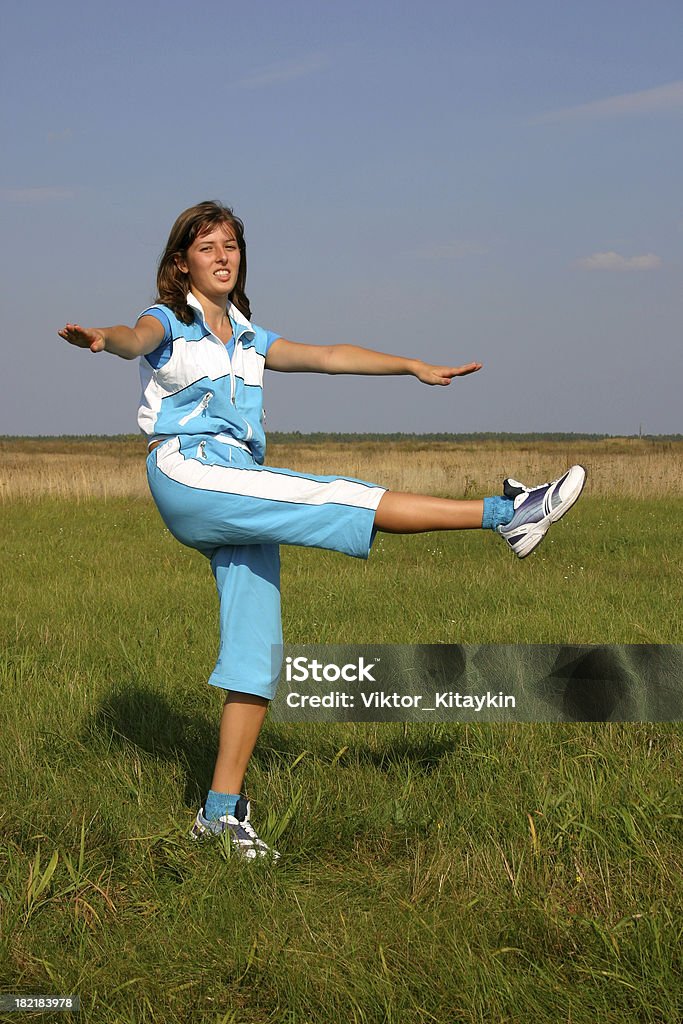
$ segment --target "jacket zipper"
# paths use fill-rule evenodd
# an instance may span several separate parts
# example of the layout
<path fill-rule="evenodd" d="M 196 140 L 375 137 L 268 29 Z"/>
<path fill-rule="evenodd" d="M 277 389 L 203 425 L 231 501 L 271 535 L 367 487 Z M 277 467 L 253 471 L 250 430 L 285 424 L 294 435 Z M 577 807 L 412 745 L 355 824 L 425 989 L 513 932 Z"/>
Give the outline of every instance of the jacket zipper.
<path fill-rule="evenodd" d="M 208 406 L 214 396 L 214 392 L 208 391 L 202 398 L 196 406 L 186 415 L 178 421 L 180 426 L 184 426 L 192 419 L 205 413 Z"/>
<path fill-rule="evenodd" d="M 218 339 L 225 351 L 229 366 L 231 390 L 231 403 L 237 412 L 235 397 L 236 387 L 235 376 L 231 359 L 226 346 Z M 252 426 L 240 412 L 240 415 L 247 428 L 247 434 L 246 441 L 252 440 L 253 432 Z M 235 351 L 238 344 L 241 344 L 239 337 L 234 337 L 234 343 Z"/>

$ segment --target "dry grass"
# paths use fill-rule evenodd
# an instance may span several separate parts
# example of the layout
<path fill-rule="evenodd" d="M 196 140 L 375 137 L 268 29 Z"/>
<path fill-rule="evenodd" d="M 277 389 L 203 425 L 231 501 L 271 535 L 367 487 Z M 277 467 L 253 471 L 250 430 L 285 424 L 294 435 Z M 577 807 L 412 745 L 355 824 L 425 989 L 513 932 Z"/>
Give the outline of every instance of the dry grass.
<path fill-rule="evenodd" d="M 609 439 L 595 442 L 547 442 L 532 443 L 483 441 L 458 443 L 438 442 L 421 444 L 413 441 L 381 443 L 306 445 L 272 445 L 268 461 L 308 472 L 337 473 L 379 482 L 393 489 L 454 497 L 476 497 L 499 492 L 502 479 L 509 475 L 529 483 L 552 479 L 566 467 L 578 461 L 589 470 L 590 493 L 597 495 L 621 495 L 631 497 L 663 495 L 683 495 L 683 442 L 654 443 L 635 439 Z"/>
<path fill-rule="evenodd" d="M 579 461 L 589 470 L 589 493 L 598 496 L 614 495 L 635 498 L 683 495 L 683 442 L 614 438 L 592 441 L 552 441 L 524 442 L 483 440 L 463 443 L 407 441 L 311 444 L 305 441 L 295 444 L 270 443 L 268 463 L 311 473 L 345 475 L 378 482 L 393 489 L 454 497 L 476 497 L 499 492 L 501 481 L 507 474 L 527 482 L 540 482 L 554 477 L 566 466 Z M 120 497 L 147 498 L 144 440 L 124 438 L 84 439 L 6 439 L 0 442 L 0 500 L 31 499 L 48 496 L 79 501 Z"/>

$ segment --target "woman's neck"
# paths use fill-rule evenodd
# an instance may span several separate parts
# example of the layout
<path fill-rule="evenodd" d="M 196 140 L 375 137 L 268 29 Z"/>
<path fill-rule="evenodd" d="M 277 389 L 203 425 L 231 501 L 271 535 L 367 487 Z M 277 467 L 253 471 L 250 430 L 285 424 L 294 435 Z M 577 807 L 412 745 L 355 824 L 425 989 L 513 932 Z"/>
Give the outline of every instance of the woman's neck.
<path fill-rule="evenodd" d="M 226 342 L 232 337 L 232 327 L 226 307 L 225 297 L 213 298 L 194 291 L 191 292 L 201 305 L 205 322 L 215 336 Z"/>

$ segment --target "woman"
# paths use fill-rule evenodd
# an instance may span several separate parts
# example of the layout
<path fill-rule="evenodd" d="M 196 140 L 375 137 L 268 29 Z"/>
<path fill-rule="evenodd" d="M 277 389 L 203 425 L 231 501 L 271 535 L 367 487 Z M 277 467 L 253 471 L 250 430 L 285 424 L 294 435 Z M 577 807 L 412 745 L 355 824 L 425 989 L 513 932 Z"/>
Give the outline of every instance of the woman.
<path fill-rule="evenodd" d="M 242 222 L 220 202 L 203 202 L 183 212 L 174 225 L 158 268 L 156 304 L 141 313 L 134 327 L 85 328 L 70 322 L 57 333 L 69 343 L 95 352 L 106 351 L 127 359 L 139 358 L 142 387 L 138 423 L 149 439 L 147 467 L 151 491 L 164 522 L 178 540 L 209 557 L 219 593 L 221 638 L 218 662 L 208 682 L 228 690 L 220 726 L 218 755 L 210 790 L 190 833 L 197 840 L 227 832 L 236 852 L 248 858 L 279 855 L 259 839 L 249 820 L 249 803 L 241 794 L 245 772 L 278 680 L 282 650 L 278 545 L 282 543 L 321 547 L 367 559 L 376 531 L 399 533 L 478 528 L 496 529 L 520 558 L 526 557 L 581 495 L 586 471 L 577 465 L 551 483 L 532 488 L 506 479 L 503 496 L 460 501 L 396 492 L 351 478 L 316 477 L 263 466 L 265 447 L 262 398 L 263 371 L 412 375 L 425 384 L 447 386 L 455 378 L 479 371 L 480 362 L 454 367 L 439 366 L 350 345 L 314 346 L 287 340 L 252 323 L 246 285 L 246 249 Z"/>

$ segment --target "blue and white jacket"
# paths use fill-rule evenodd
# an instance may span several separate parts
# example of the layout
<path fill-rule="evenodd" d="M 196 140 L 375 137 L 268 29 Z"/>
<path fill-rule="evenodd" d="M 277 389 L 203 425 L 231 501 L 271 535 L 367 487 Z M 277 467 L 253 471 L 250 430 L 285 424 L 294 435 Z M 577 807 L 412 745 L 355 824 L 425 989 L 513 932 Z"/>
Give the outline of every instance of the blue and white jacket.
<path fill-rule="evenodd" d="M 180 434 L 224 434 L 249 446 L 256 462 L 262 463 L 265 455 L 264 417 L 262 396 L 265 359 L 269 346 L 280 336 L 249 322 L 232 303 L 227 306 L 234 336 L 228 346 L 213 334 L 206 324 L 201 305 L 192 293 L 188 293 L 187 304 L 194 309 L 194 322 L 188 326 L 179 320 L 169 307 L 159 304 L 149 307 L 140 314 L 155 316 L 165 328 L 164 339 L 154 351 L 139 358 L 142 393 L 138 416 L 139 428 L 152 441 Z"/>

